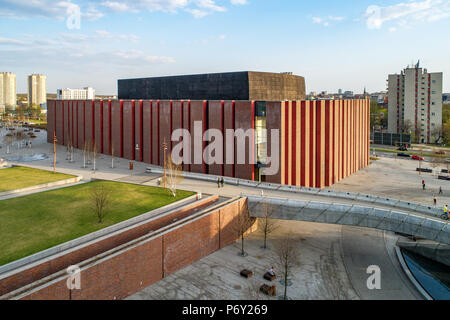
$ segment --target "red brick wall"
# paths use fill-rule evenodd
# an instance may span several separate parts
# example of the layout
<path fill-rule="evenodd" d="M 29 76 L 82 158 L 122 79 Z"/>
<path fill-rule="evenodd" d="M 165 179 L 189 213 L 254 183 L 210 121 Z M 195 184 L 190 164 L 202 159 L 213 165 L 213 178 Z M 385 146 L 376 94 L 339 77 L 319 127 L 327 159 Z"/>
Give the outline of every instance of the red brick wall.
<path fill-rule="evenodd" d="M 160 150 L 159 140 L 160 124 L 159 120 L 160 106 L 160 101 L 153 101 L 152 104 L 152 110 L 151 114 L 152 128 L 151 142 L 152 150 L 152 164 L 155 165 L 160 165 L 160 154 L 159 150 Z"/>
<path fill-rule="evenodd" d="M 235 160 L 236 158 L 235 167 L 235 177 L 248 180 L 254 180 L 255 176 L 255 168 L 253 164 L 254 163 L 255 153 L 254 144 L 255 138 L 253 133 L 250 138 L 245 138 L 245 164 L 238 164 L 238 155 L 242 155 L 242 150 L 238 150 L 238 148 L 242 148 L 238 144 L 238 140 L 239 139 L 235 138 Z M 254 119 L 255 111 L 255 107 L 254 102 L 250 101 L 236 101 L 235 108 L 235 126 L 236 130 L 240 129 L 244 130 L 244 135 L 248 129 L 254 129 L 255 125 Z"/>
<path fill-rule="evenodd" d="M 164 153 L 167 161 L 169 155 L 171 151 L 171 144 L 172 122 L 172 101 L 160 101 L 159 118 L 159 162 L 162 166 L 164 164 Z M 166 145 L 166 149 L 165 154 L 164 151 L 164 144 Z"/>
<path fill-rule="evenodd" d="M 141 100 L 135 102 L 135 112 L 134 116 L 135 126 L 135 142 L 139 147 L 139 151 L 135 153 L 137 154 L 135 156 L 137 161 L 138 161 L 142 162 L 143 160 L 144 149 L 143 138 L 143 101 Z"/>
<path fill-rule="evenodd" d="M 103 153 L 104 152 L 103 143 L 103 101 L 96 101 L 95 104 L 95 110 L 94 114 L 95 122 L 95 142 L 97 149 L 99 153 Z"/>
<path fill-rule="evenodd" d="M 123 157 L 123 130 L 123 105 L 121 101 L 115 100 L 111 102 L 111 134 L 112 150 L 115 157 Z"/>
<path fill-rule="evenodd" d="M 226 129 L 249 129 L 254 127 L 255 104 L 250 101 L 114 101 L 103 102 L 103 130 L 99 127 L 100 123 L 98 106 L 101 102 L 97 100 L 95 112 L 92 112 L 92 101 L 49 101 L 48 117 L 49 121 L 48 142 L 52 141 L 51 134 L 55 129 L 59 144 L 67 143 L 71 133 L 71 117 L 70 106 L 74 105 L 73 133 L 79 149 L 83 148 L 84 141 L 103 141 L 103 153 L 109 154 L 110 142 L 114 147 L 116 157 L 124 157 L 162 166 L 164 161 L 163 141 L 167 143 L 166 158 L 173 147 L 171 139 L 173 130 L 185 127 L 191 134 L 191 164 L 184 164 L 183 169 L 187 171 L 212 174 L 251 180 L 258 180 L 257 172 L 250 160 L 255 156 L 254 143 L 246 142 L 246 164 L 237 164 L 236 138 L 226 138 Z M 273 176 L 262 178 L 268 182 L 309 187 L 321 188 L 332 185 L 369 164 L 369 100 L 346 100 L 342 101 L 300 101 L 266 102 L 266 115 L 269 142 L 271 129 L 280 129 L 279 152 L 280 167 L 279 172 Z M 203 152 L 208 143 L 194 140 L 194 121 L 201 121 L 201 134 L 210 129 L 221 129 L 224 135 L 224 165 L 216 164 L 209 166 L 203 162 Z M 201 157 L 202 163 L 193 164 L 195 156 Z M 199 152 L 194 152 L 195 142 L 202 146 Z M 234 164 L 226 164 L 227 156 L 234 160 Z M 136 155 L 135 144 L 139 144 L 140 150 Z M 270 143 L 267 148 L 270 156 L 271 150 Z M 103 139 L 98 136 L 103 132 Z"/>
<path fill-rule="evenodd" d="M 111 142 L 112 144 L 111 137 L 112 133 L 111 132 L 111 101 L 103 101 L 103 153 L 109 155 L 111 155 Z"/>
<path fill-rule="evenodd" d="M 190 132 L 190 113 L 191 101 L 184 101 L 182 106 L 183 110 L 182 112 L 183 116 L 183 121 L 182 119 L 183 124 L 183 128 Z M 183 170 L 187 172 L 191 171 L 190 170 L 190 164 L 183 163 Z"/>
<path fill-rule="evenodd" d="M 134 101 L 124 101 L 123 104 L 123 157 L 129 160 L 135 160 L 135 114 L 134 107 L 135 109 Z"/>
<path fill-rule="evenodd" d="M 200 144 L 200 148 L 203 150 L 202 146 L 205 145 L 202 141 L 202 137 L 207 128 L 206 109 L 206 101 L 190 101 L 190 112 L 191 152 L 191 159 L 190 171 L 198 173 L 206 173 L 206 166 L 203 160 L 203 154 L 196 153 L 195 150 L 197 144 Z M 199 132 L 194 134 L 194 126 L 195 122 L 201 122 L 200 128 Z M 196 157 L 200 158 L 196 161 L 194 160 Z M 195 134 L 198 134 L 197 138 L 196 138 Z"/>
<path fill-rule="evenodd" d="M 92 150 L 93 150 L 95 142 L 95 132 L 94 111 L 94 101 L 90 100 L 86 100 L 85 103 L 85 129 L 84 127 L 85 133 L 85 141 L 90 148 Z"/>
<path fill-rule="evenodd" d="M 58 144 L 63 145 L 64 141 L 64 131 L 63 116 L 64 110 L 63 105 L 63 101 L 56 101 L 55 114 L 56 119 L 55 123 L 55 127 L 57 142 Z"/>
<path fill-rule="evenodd" d="M 235 129 L 235 101 L 225 101 L 224 106 L 224 145 L 225 149 L 224 156 L 224 175 L 228 177 L 235 177 L 235 165 L 227 162 L 227 155 L 231 159 L 233 159 L 233 163 L 235 163 L 236 156 L 235 153 L 235 142 L 233 137 L 228 138 L 226 134 L 226 129 Z"/>
<path fill-rule="evenodd" d="M 152 101 L 143 101 L 143 160 L 145 163 L 152 164 L 152 133 L 153 129 L 152 122 Z"/>
<path fill-rule="evenodd" d="M 236 218 L 239 212 L 245 212 L 247 203 L 245 198 L 214 211 L 180 227 L 174 229 L 150 241 L 141 243 L 130 249 L 81 269 L 81 290 L 73 290 L 70 298 L 87 300 L 102 299 L 122 299 L 158 281 L 169 274 L 181 269 L 206 256 L 236 241 L 238 237 L 232 226 L 236 223 Z M 49 285 L 23 298 L 25 300 L 49 300 L 56 299 L 65 300 L 69 299 L 69 291 L 66 287 L 65 279 Z"/>
<path fill-rule="evenodd" d="M 78 111 L 77 122 L 77 133 L 78 131 L 77 148 L 79 149 L 83 149 L 84 145 L 84 125 L 85 121 L 84 106 L 84 101 L 78 101 L 77 106 Z"/>
<path fill-rule="evenodd" d="M 68 144 L 69 138 L 69 101 L 64 101 L 63 104 L 63 137 L 64 139 L 63 144 L 66 145 Z"/>
<path fill-rule="evenodd" d="M 223 133 L 224 124 L 223 126 L 224 105 L 224 101 L 210 101 L 208 104 L 208 117 L 209 129 L 216 129 Z M 209 174 L 217 175 L 222 177 L 224 175 L 223 164 L 212 164 L 208 166 L 208 170 Z M 224 152 L 223 148 L 218 153 L 212 155 L 217 159 L 221 159 L 219 160 L 223 163 L 224 161 Z M 213 143 L 217 143 L 217 141 L 210 141 Z"/>

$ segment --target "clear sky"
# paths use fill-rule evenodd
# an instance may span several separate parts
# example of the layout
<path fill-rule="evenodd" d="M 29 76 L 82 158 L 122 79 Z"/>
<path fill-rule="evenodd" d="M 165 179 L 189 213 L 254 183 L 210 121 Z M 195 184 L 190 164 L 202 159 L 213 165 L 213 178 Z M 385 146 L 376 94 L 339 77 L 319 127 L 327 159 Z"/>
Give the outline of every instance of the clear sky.
<path fill-rule="evenodd" d="M 431 72 L 444 72 L 444 92 L 450 92 L 450 81 L 446 78 L 450 73 L 450 0 L 317 0 L 311 1 L 287 0 L 88 0 L 0 0 L 0 71 L 11 71 L 17 75 L 17 93 L 27 92 L 26 75 L 33 73 L 47 74 L 47 91 L 54 94 L 57 88 L 81 88 L 89 85 L 95 88 L 98 94 L 117 94 L 117 79 L 169 75 L 239 71 L 293 72 L 306 78 L 307 91 L 323 91 L 335 92 L 339 89 L 361 92 L 366 85 L 368 92 L 385 90 L 387 75 L 418 61 Z"/>

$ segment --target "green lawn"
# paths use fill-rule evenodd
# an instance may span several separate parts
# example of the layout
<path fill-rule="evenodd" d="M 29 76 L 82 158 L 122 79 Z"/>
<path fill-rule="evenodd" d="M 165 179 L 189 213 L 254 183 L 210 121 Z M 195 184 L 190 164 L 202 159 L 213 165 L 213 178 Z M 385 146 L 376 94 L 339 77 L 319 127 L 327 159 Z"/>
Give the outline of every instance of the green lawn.
<path fill-rule="evenodd" d="M 17 198 L 0 201 L 0 266 L 5 264 L 93 232 L 180 200 L 194 194 L 193 192 L 183 191 L 178 191 L 176 198 L 172 197 L 167 190 L 160 188 L 106 181 L 96 181 L 89 183 L 40 193 Z M 90 192 L 96 185 L 105 185 L 111 192 L 111 204 L 103 223 L 99 225 L 97 217 L 92 211 L 89 198 Z"/>
<path fill-rule="evenodd" d="M 74 176 L 59 173 L 55 173 L 47 171 L 24 167 L 11 167 L 13 168 L 1 169 L 0 172 L 0 192 L 4 192 L 38 185 L 68 179 L 76 177 Z"/>

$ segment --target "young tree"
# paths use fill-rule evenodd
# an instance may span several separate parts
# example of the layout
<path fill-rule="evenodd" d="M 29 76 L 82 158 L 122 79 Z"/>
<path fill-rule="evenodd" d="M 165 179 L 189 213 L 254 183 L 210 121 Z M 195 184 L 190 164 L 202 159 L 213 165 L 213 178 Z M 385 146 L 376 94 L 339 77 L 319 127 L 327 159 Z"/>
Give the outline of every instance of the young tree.
<path fill-rule="evenodd" d="M 297 249 L 297 245 L 295 240 L 291 234 L 289 234 L 283 239 L 282 239 L 275 245 L 276 263 L 281 273 L 281 281 L 284 286 L 284 290 L 283 299 L 286 300 L 288 299 L 287 292 L 287 288 L 289 284 L 290 279 L 293 274 L 293 269 L 299 262 L 299 255 Z"/>
<path fill-rule="evenodd" d="M 444 135 L 443 127 L 440 125 L 435 127 L 431 130 L 431 136 L 434 140 L 434 143 L 437 144 L 443 143 Z"/>
<path fill-rule="evenodd" d="M 169 155 L 167 161 L 167 170 L 165 179 L 166 179 L 165 183 L 167 188 L 171 193 L 173 197 L 176 197 L 178 185 L 182 182 L 183 178 L 182 173 L 182 165 L 178 165 L 174 163 L 171 155 Z"/>
<path fill-rule="evenodd" d="M 98 218 L 98 223 L 103 223 L 103 220 L 107 213 L 107 210 L 111 203 L 110 199 L 111 195 L 111 191 L 105 185 L 101 184 L 99 185 L 95 185 L 91 190 L 90 197 L 90 201 L 91 209 Z"/>
<path fill-rule="evenodd" d="M 244 249 L 244 244 L 246 236 L 246 234 L 249 229 L 253 224 L 255 222 L 255 218 L 250 217 L 248 209 L 242 204 L 241 203 L 239 210 L 239 212 L 235 219 L 233 226 L 234 231 L 237 233 L 238 238 L 242 239 L 241 240 L 241 250 L 240 255 L 244 257 L 247 256 Z"/>
<path fill-rule="evenodd" d="M 421 129 L 418 125 L 417 128 L 415 128 L 414 132 L 415 142 L 421 144 L 422 144 L 423 141 L 421 139 Z"/>
<path fill-rule="evenodd" d="M 411 121 L 412 120 L 404 120 L 400 125 L 399 129 L 402 134 L 408 134 L 411 130 L 412 132 L 413 125 Z"/>
<path fill-rule="evenodd" d="M 273 206 L 271 204 L 265 203 L 263 205 L 263 217 L 258 219 L 261 231 L 263 232 L 264 238 L 264 242 L 263 249 L 267 249 L 267 240 L 268 236 L 274 232 L 278 227 L 277 223 L 276 222 L 272 217 L 274 210 Z"/>

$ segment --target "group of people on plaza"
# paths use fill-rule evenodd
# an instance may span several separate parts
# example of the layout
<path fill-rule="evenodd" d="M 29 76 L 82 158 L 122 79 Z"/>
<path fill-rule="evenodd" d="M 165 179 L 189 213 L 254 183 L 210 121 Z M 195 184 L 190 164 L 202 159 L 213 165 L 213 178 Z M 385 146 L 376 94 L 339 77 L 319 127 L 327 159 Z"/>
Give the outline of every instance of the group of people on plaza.
<path fill-rule="evenodd" d="M 443 216 L 447 216 L 450 220 L 450 208 L 448 204 L 445 204 L 443 208 Z M 436 195 L 433 195 L 433 199 L 434 207 L 437 207 L 437 200 L 438 200 Z M 425 180 L 422 180 L 422 185 L 424 191 L 426 188 L 426 184 Z M 439 187 L 439 195 L 443 195 L 443 191 L 442 187 Z"/>

